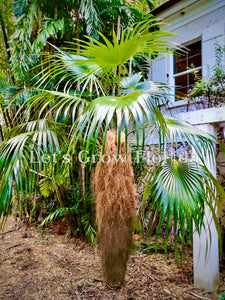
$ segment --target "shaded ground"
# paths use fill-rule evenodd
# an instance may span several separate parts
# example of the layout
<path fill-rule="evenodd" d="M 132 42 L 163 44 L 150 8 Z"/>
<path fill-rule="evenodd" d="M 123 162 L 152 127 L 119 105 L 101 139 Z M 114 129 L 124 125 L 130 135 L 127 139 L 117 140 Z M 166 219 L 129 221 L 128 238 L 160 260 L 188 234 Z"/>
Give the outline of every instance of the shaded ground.
<path fill-rule="evenodd" d="M 55 229 L 47 231 L 44 236 L 35 227 L 31 227 L 26 230 L 25 226 L 17 230 L 21 225 L 16 222 L 13 218 L 10 218 L 4 231 L 16 230 L 12 232 L 0 236 L 0 299 L 58 299 L 153 299 L 185 299 L 189 300 L 194 299 L 218 299 L 218 293 L 207 293 L 200 289 L 189 283 L 192 277 L 192 270 L 191 261 L 184 266 L 179 268 L 175 265 L 173 259 L 165 260 L 163 255 L 146 255 L 138 252 L 130 257 L 126 279 L 126 285 L 120 290 L 112 290 L 105 288 L 102 282 L 100 263 L 96 248 L 74 239 L 63 244 L 63 236 L 57 235 Z M 224 281 L 217 292 L 223 291 L 225 287 Z"/>

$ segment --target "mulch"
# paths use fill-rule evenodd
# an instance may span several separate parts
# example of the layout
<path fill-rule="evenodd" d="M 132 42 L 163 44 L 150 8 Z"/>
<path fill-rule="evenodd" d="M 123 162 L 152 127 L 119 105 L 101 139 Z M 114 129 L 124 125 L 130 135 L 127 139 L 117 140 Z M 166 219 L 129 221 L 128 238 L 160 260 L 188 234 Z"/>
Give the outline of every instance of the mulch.
<path fill-rule="evenodd" d="M 58 300 L 63 299 L 149 299 L 185 299 L 190 300 L 195 299 L 218 299 L 218 294 L 225 291 L 224 273 L 221 274 L 221 284 L 218 290 L 213 293 L 207 292 L 194 286 L 192 282 L 192 259 L 187 255 L 184 260 L 182 266 L 177 266 L 174 259 L 171 255 L 166 259 L 164 254 L 145 254 L 137 250 L 129 259 L 125 285 L 120 290 L 110 289 L 103 285 L 100 261 L 97 248 L 78 239 L 70 239 L 65 241 L 63 236 L 57 234 L 57 230 L 53 227 L 43 233 L 34 226 L 27 227 L 20 222 L 10 217 L 4 230 L 5 234 L 0 233 L 0 299 L 38 299 L 54 299 Z M 138 236 L 134 238 L 138 241 Z"/>

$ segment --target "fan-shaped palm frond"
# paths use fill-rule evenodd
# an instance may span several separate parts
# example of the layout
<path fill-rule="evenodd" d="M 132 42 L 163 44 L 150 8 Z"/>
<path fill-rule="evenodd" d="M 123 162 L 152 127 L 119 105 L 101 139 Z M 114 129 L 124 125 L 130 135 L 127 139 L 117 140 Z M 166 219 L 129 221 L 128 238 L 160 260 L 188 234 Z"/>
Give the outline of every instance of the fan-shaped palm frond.
<path fill-rule="evenodd" d="M 79 82 L 83 90 L 90 84 L 90 91 L 92 86 L 96 86 L 96 91 L 100 90 L 102 92 L 100 81 L 104 86 L 104 79 L 118 84 L 121 75 L 125 76 L 128 74 L 127 67 L 130 58 L 137 56 L 145 56 L 145 53 L 150 53 L 153 55 L 170 51 L 169 48 L 169 43 L 163 40 L 164 37 L 174 35 L 173 33 L 162 31 L 156 31 L 150 32 L 151 28 L 155 26 L 155 21 L 147 20 L 132 26 L 128 29 L 123 29 L 119 43 L 117 40 L 116 34 L 113 32 L 113 42 L 109 41 L 105 36 L 100 33 L 99 34 L 103 42 L 97 40 L 89 37 L 87 42 L 80 40 L 78 42 L 81 47 L 78 53 L 71 48 L 70 49 L 71 54 L 65 52 L 55 46 L 52 46 L 58 51 L 58 55 L 55 54 L 45 61 L 46 64 L 54 59 L 54 63 L 44 69 L 45 75 L 40 78 L 38 82 L 40 85 L 53 77 L 60 77 L 58 84 L 67 80 L 66 86 L 74 85 L 74 81 Z M 119 66 L 119 73 L 115 72 Z M 75 75 L 72 78 L 71 74 Z"/>
<path fill-rule="evenodd" d="M 218 142 L 215 137 L 199 129 L 184 121 L 180 120 L 170 117 L 165 117 L 165 121 L 168 129 L 168 135 L 165 137 L 159 128 L 160 134 L 160 138 L 159 143 L 164 145 L 175 143 L 176 146 L 180 141 L 184 146 L 187 142 L 196 152 L 203 165 L 205 164 L 204 158 L 207 152 L 211 159 L 215 155 L 215 151 L 214 144 Z M 224 152 L 224 148 L 221 146 L 222 151 Z"/>
<path fill-rule="evenodd" d="M 50 44 L 54 48 L 60 53 L 50 56 L 50 58 L 47 58 L 43 64 L 48 66 L 38 75 L 42 75 L 35 85 L 40 86 L 44 84 L 46 86 L 51 79 L 60 77 L 55 87 L 57 89 L 64 82 L 66 82 L 64 89 L 67 93 L 77 85 L 82 88 L 82 94 L 84 91 L 89 89 L 90 94 L 96 92 L 97 94 L 101 93 L 105 94 L 102 85 L 99 79 L 95 75 L 90 72 L 91 71 L 89 66 L 84 65 L 84 61 L 89 60 L 86 57 L 79 55 L 68 53 L 62 50 L 55 46 Z M 52 63 L 49 65 L 50 61 Z M 45 72 L 43 76 L 43 71 Z"/>
<path fill-rule="evenodd" d="M 140 82 L 141 78 L 142 80 L 142 75 L 139 73 L 136 74 L 128 77 L 121 78 L 121 85 L 123 89 L 123 90 L 120 91 L 122 95 L 125 95 L 130 94 L 134 92 L 143 92 L 148 94 L 151 95 L 156 98 L 158 97 L 159 98 L 163 96 L 167 95 L 166 90 L 166 89 L 162 90 L 162 85 L 156 83 L 152 81 L 144 81 Z"/>
<path fill-rule="evenodd" d="M 89 38 L 90 42 L 83 42 L 80 52 L 82 56 L 90 58 L 89 60 L 84 62 L 85 65 L 93 66 L 92 68 L 93 72 L 96 72 L 96 67 L 93 67 L 98 65 L 98 70 L 101 71 L 107 69 L 114 69 L 119 66 L 125 68 L 124 64 L 132 57 L 138 54 L 149 53 L 153 55 L 158 55 L 159 53 L 168 52 L 168 42 L 162 40 L 163 37 L 175 35 L 169 32 L 161 31 L 148 32 L 148 30 L 153 26 L 155 26 L 155 22 L 148 20 L 137 24 L 132 26 L 128 29 L 122 31 L 121 37 L 119 43 L 115 33 L 113 35 L 113 43 L 110 42 L 104 35 L 100 34 L 104 42 L 101 42 L 91 38 Z"/>
<path fill-rule="evenodd" d="M 139 129 L 142 128 L 144 138 L 145 136 L 145 124 L 146 120 L 156 127 L 159 126 L 166 136 L 166 125 L 163 117 L 156 103 L 155 98 L 165 95 L 164 92 L 156 88 L 156 85 L 150 82 L 145 82 L 142 84 L 136 85 L 136 89 L 132 90 L 134 80 L 136 80 L 133 75 L 132 78 L 126 78 L 122 80 L 122 86 L 126 87 L 126 90 L 121 90 L 121 94 L 125 95 L 119 97 L 113 96 L 107 96 L 94 99 L 85 109 L 82 114 L 78 124 L 75 130 L 74 136 L 78 139 L 83 131 L 86 134 L 84 139 L 90 142 L 94 136 L 95 141 L 98 137 L 100 129 L 104 126 L 103 152 L 107 130 L 113 126 L 118 130 L 118 154 L 119 152 L 121 130 L 125 129 L 126 141 L 126 148 L 127 144 L 128 127 L 132 124 L 136 130 L 137 144 L 139 146 Z M 145 142 L 143 137 L 142 145 L 143 147 Z M 153 93 L 155 97 L 152 97 Z M 128 92 L 128 87 L 130 88 Z"/>
<path fill-rule="evenodd" d="M 151 238 L 154 223 L 156 222 L 158 214 L 160 217 L 157 225 L 156 238 L 156 244 L 157 244 L 163 220 L 166 218 L 167 222 L 165 234 L 165 249 L 166 249 L 169 237 L 170 222 L 174 227 L 174 237 L 176 256 L 177 254 L 177 230 L 180 229 L 180 236 L 182 248 L 182 254 L 184 245 L 185 231 L 187 230 L 192 242 L 193 226 L 193 222 L 196 231 L 200 234 L 201 227 L 207 228 L 207 230 L 211 230 L 204 217 L 206 207 L 208 206 L 211 212 L 218 231 L 219 231 L 218 216 L 217 218 L 218 201 L 217 197 L 218 193 L 224 197 L 225 197 L 225 193 L 216 179 L 212 177 L 206 168 L 194 162 L 181 162 L 169 158 L 159 165 L 154 172 L 150 171 L 146 177 L 146 185 L 143 197 L 143 202 L 150 202 L 149 212 L 155 205 L 156 209 L 152 217 L 152 223 L 149 234 Z"/>
<path fill-rule="evenodd" d="M 55 122 L 62 122 L 64 123 L 69 122 L 74 124 L 77 119 L 79 114 L 83 111 L 84 108 L 87 104 L 87 100 L 76 96 L 76 92 L 72 95 L 66 93 L 54 91 L 44 91 L 30 98 L 22 107 L 24 110 L 22 114 L 25 121 L 29 118 L 31 111 L 33 114 L 33 118 L 36 119 L 48 118 L 50 116 L 54 118 Z M 21 111 L 18 111 L 17 115 L 21 115 Z"/>
<path fill-rule="evenodd" d="M 146 144 L 151 145 L 153 136 L 154 138 L 154 144 L 158 138 L 157 144 L 159 145 L 158 150 L 159 154 L 166 154 L 168 145 L 172 145 L 176 147 L 181 144 L 185 147 L 188 145 L 195 151 L 197 156 L 193 153 L 192 160 L 195 156 L 196 163 L 200 159 L 201 163 L 205 166 L 205 162 L 204 158 L 207 154 L 210 160 L 212 160 L 215 154 L 215 150 L 214 143 L 218 143 L 217 139 L 211 135 L 188 123 L 188 122 L 171 117 L 165 116 L 163 115 L 167 130 L 167 134 L 165 135 L 161 127 L 155 127 L 150 124 L 146 123 L 145 128 L 146 126 L 147 135 L 145 139 Z M 225 154 L 225 150 L 223 146 L 219 144 L 223 153 Z"/>

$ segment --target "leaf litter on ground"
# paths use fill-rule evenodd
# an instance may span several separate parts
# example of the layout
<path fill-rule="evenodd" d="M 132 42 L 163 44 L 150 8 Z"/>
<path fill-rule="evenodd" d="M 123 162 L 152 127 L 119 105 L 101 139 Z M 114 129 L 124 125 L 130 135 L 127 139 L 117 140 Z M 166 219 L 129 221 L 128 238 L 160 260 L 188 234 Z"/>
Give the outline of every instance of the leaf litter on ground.
<path fill-rule="evenodd" d="M 178 266 L 170 253 L 167 258 L 164 254 L 144 254 L 136 245 L 136 251 L 131 256 L 129 260 L 125 284 L 120 290 L 109 289 L 105 287 L 102 281 L 102 277 L 100 261 L 97 248 L 78 239 L 70 239 L 65 242 L 63 235 L 57 234 L 57 226 L 54 225 L 43 234 L 38 230 L 36 226 L 27 226 L 20 223 L 21 229 L 12 231 L 0 236 L 4 236 L 0 241 L 0 299 L 38 299 L 36 300 L 45 299 L 104 299 L 160 299 L 164 300 L 175 299 L 184 299 L 188 300 L 197 299 L 218 299 L 218 295 L 224 291 L 225 287 L 224 279 L 225 277 L 225 269 L 221 273 L 221 283 L 218 290 L 214 293 L 210 293 L 196 287 L 192 282 L 192 259 L 190 254 L 186 255 L 182 265 Z M 15 224 L 15 218 L 10 217 L 3 232 L 11 231 Z M 135 236 L 135 241 L 138 245 L 139 236 Z"/>

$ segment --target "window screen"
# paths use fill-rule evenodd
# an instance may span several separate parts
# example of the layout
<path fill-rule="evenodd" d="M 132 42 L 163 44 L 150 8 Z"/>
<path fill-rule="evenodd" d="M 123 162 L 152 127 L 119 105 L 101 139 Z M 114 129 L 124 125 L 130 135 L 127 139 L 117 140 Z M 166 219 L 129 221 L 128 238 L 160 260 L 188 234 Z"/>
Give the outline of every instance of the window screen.
<path fill-rule="evenodd" d="M 202 67 L 201 44 L 201 40 L 190 45 L 185 47 L 186 48 L 185 52 L 179 52 L 175 55 L 174 56 L 174 74 L 175 82 L 176 100 L 180 100 L 188 96 L 189 91 L 192 86 L 194 85 L 195 81 L 194 75 L 193 72 L 194 70 L 198 70 L 198 74 L 202 77 Z"/>

